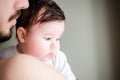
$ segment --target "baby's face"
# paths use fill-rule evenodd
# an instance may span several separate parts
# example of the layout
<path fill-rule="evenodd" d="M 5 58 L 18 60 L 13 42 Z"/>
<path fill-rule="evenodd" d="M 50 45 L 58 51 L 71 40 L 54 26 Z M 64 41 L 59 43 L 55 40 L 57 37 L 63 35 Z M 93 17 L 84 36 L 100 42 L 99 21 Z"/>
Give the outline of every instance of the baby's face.
<path fill-rule="evenodd" d="M 63 21 L 51 21 L 41 24 L 37 24 L 31 27 L 29 31 L 27 33 L 24 46 L 25 47 L 24 50 L 25 53 L 29 53 L 29 54 L 34 56 L 38 58 L 43 61 L 46 61 L 54 57 L 58 54 L 60 47 L 60 39 L 64 31 L 65 22 Z"/>

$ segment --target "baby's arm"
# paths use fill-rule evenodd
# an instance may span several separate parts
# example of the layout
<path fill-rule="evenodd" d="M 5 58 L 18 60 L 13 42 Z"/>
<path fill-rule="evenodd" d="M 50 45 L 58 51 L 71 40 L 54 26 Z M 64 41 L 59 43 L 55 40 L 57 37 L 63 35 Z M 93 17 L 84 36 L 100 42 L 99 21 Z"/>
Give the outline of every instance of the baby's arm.
<path fill-rule="evenodd" d="M 66 80 L 64 76 L 59 73 L 49 66 L 43 63 L 37 59 L 31 56 L 23 54 L 17 54 L 17 55 L 12 57 L 8 59 L 3 62 L 1 60 L 0 69 L 0 80 Z"/>

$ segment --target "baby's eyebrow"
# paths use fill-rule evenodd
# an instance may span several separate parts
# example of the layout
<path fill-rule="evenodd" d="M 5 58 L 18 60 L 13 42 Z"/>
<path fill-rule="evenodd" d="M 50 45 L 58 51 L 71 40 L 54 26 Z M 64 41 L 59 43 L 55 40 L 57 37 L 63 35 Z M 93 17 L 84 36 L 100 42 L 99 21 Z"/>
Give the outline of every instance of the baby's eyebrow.
<path fill-rule="evenodd" d="M 53 34 L 48 33 L 46 34 L 43 35 L 45 36 L 51 36 Z"/>
<path fill-rule="evenodd" d="M 62 37 L 63 34 L 58 35 L 61 37 Z"/>
<path fill-rule="evenodd" d="M 44 34 L 44 36 L 49 36 L 47 37 L 52 36 L 54 37 L 55 35 L 52 33 L 48 33 Z M 63 34 L 60 34 L 55 37 L 62 37 Z"/>

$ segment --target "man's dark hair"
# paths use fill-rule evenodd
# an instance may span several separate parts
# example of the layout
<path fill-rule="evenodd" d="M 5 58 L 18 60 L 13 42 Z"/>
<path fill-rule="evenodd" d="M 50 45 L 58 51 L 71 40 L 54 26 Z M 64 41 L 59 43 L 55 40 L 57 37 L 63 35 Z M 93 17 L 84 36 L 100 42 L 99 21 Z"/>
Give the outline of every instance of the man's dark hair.
<path fill-rule="evenodd" d="M 61 9 L 56 3 L 55 1 L 51 0 L 29 0 L 29 8 L 27 9 L 22 10 L 22 15 L 17 19 L 16 28 L 17 30 L 17 28 L 22 27 L 26 29 L 28 29 L 33 25 L 38 24 L 36 23 L 40 23 L 40 24 L 45 22 L 57 20 L 65 20 L 65 18 L 64 13 Z M 40 13 L 41 11 L 41 15 Z"/>

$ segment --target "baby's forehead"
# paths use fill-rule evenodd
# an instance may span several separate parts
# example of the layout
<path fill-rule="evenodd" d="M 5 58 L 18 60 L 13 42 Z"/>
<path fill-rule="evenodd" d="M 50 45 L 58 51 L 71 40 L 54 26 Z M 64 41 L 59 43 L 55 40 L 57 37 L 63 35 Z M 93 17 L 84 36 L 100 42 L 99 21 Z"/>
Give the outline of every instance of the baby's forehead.
<path fill-rule="evenodd" d="M 61 36 L 63 34 L 64 30 L 64 28 L 62 27 L 58 27 L 54 26 L 50 27 L 52 26 L 48 27 L 50 26 L 42 26 L 44 27 L 40 29 L 41 33 L 47 36 Z"/>
<path fill-rule="evenodd" d="M 31 30 L 34 31 L 38 31 L 42 33 L 47 33 L 52 34 L 56 33 L 60 35 L 61 34 L 64 32 L 64 28 L 65 24 L 64 20 L 53 20 L 55 21 L 51 21 L 40 23 L 38 23 L 32 26 L 31 25 Z"/>

